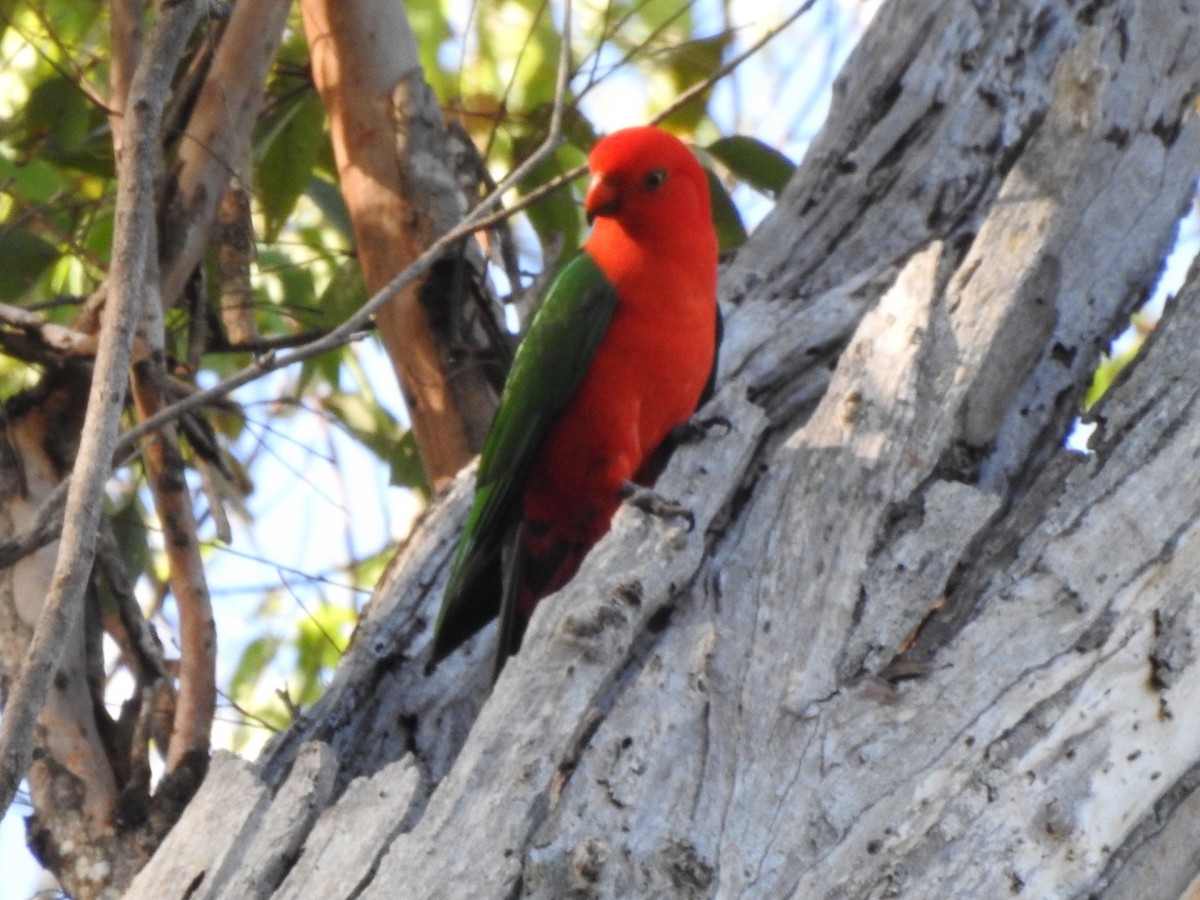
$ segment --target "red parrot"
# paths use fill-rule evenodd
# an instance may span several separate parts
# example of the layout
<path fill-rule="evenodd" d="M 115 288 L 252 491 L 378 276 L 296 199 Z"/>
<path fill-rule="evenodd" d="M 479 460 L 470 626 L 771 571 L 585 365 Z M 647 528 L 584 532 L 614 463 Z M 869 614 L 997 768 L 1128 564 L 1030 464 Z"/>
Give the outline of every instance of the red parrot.
<path fill-rule="evenodd" d="M 687 147 L 669 133 L 650 126 L 619 130 L 597 142 L 588 159 L 591 178 L 584 205 L 593 230 L 579 253 L 561 270 L 538 309 L 517 352 L 481 456 L 475 498 L 454 558 L 433 638 L 434 664 L 500 614 L 501 622 L 496 674 L 518 646 L 535 604 L 571 579 L 587 551 L 605 534 L 622 499 L 656 476 L 669 434 L 689 419 L 713 388 L 720 323 L 716 300 L 718 243 L 711 217 L 707 174 Z"/>

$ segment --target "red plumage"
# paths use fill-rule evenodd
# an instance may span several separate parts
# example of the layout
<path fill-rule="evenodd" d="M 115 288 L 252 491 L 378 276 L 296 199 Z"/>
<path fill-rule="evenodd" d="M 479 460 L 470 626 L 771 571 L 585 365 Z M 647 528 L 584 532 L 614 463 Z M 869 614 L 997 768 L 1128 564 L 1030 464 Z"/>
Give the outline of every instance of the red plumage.
<path fill-rule="evenodd" d="M 652 126 L 619 131 L 598 142 L 589 157 L 592 179 L 584 206 L 595 227 L 584 247 L 616 291 L 617 303 L 610 323 L 574 397 L 551 426 L 537 452 L 524 490 L 522 550 L 524 557 L 517 609 L 527 618 L 538 600 L 570 580 L 587 550 L 608 531 L 624 483 L 635 479 L 670 433 L 696 410 L 714 369 L 717 338 L 717 239 L 711 220 L 707 175 L 689 150 L 676 138 Z"/>

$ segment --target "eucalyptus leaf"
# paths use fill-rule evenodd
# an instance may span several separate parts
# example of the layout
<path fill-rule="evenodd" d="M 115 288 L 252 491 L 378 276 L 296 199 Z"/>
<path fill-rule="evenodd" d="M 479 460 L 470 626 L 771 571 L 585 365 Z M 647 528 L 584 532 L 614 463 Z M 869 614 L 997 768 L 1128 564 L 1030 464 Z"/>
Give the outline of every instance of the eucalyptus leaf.
<path fill-rule="evenodd" d="M 306 92 L 291 108 L 281 124 L 273 133 L 255 173 L 256 188 L 265 213 L 266 224 L 264 238 L 269 241 L 275 240 L 310 181 L 322 144 L 326 139 L 324 132 L 325 114 L 318 98 L 313 92 Z"/>
<path fill-rule="evenodd" d="M 11 302 L 17 300 L 28 291 L 59 257 L 59 250 L 47 241 L 27 230 L 21 228 L 0 226 L 0 258 L 5 262 L 0 268 L 0 300 Z"/>
<path fill-rule="evenodd" d="M 736 135 L 717 140 L 706 147 L 705 151 L 728 168 L 732 174 L 752 187 L 776 198 L 785 187 L 796 167 L 784 154 L 755 138 L 742 135 Z"/>
<path fill-rule="evenodd" d="M 745 243 L 748 235 L 740 214 L 726 190 L 714 173 L 706 169 L 710 192 L 710 200 L 713 222 L 718 238 L 719 252 L 723 255 L 737 249 Z"/>

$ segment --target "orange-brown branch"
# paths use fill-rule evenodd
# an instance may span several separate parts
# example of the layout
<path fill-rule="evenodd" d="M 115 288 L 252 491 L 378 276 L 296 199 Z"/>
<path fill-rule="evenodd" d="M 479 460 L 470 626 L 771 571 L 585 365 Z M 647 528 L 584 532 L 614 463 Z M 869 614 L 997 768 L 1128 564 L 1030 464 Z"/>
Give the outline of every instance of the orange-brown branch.
<path fill-rule="evenodd" d="M 180 647 L 179 685 L 174 724 L 167 760 L 167 772 L 173 771 L 193 753 L 207 754 L 216 696 L 215 673 L 216 639 L 211 604 L 199 548 L 196 523 L 174 425 L 168 425 L 147 438 L 143 445 L 142 455 L 156 509 L 163 531 L 164 550 L 169 564 L 169 580 L 178 608 Z M 151 363 L 148 357 L 133 366 L 133 398 L 139 417 L 145 419 L 166 405 Z"/>
<path fill-rule="evenodd" d="M 445 195 L 431 199 L 413 179 L 414 157 L 423 153 L 422 166 L 445 160 L 446 147 L 414 146 L 419 142 L 406 140 L 404 118 L 441 116 L 421 80 L 416 45 L 401 5 L 373 0 L 304 0 L 301 5 L 316 84 L 331 121 L 332 140 L 343 192 L 354 228 L 358 254 L 369 291 L 375 292 L 422 253 L 465 209 L 464 203 L 440 227 L 438 205 Z M 478 449 L 493 408 L 493 395 L 477 369 L 465 366 L 449 372 L 447 335 L 435 328 L 428 306 L 461 302 L 460 298 L 445 296 L 421 302 L 428 274 L 401 292 L 377 314 L 376 322 L 407 402 L 420 455 L 432 484 L 445 484 Z"/>

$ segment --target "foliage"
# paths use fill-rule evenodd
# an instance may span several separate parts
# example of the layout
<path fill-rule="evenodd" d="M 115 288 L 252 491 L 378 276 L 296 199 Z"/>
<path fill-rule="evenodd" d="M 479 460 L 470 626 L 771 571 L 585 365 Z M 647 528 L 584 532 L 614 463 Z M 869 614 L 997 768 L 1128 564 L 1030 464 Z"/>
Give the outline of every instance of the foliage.
<path fill-rule="evenodd" d="M 4 4 L 0 95 L 0 302 L 37 312 L 49 322 L 71 326 L 103 283 L 110 261 L 116 183 L 107 96 L 109 22 L 100 5 L 54 0 L 17 0 Z M 298 13 L 294 12 L 270 77 L 267 100 L 254 132 L 251 158 L 237 175 L 252 197 L 253 233 L 248 302 L 255 345 L 242 345 L 220 326 L 226 274 L 218 264 L 222 241 L 209 247 L 200 316 L 179 308 L 167 315 L 173 374 L 206 385 L 243 366 L 254 352 L 335 326 L 362 304 L 366 295 L 330 149 L 327 120 L 307 69 L 307 49 Z M 263 508 L 262 485 L 297 478 L 315 484 L 346 477 L 344 453 L 386 470 L 388 483 L 429 495 L 402 408 L 377 396 L 391 387 L 368 340 L 311 360 L 292 372 L 247 388 L 233 405 L 207 416 L 223 456 L 220 501 L 244 521 Z M 474 139 L 491 179 L 503 177 L 544 139 L 562 36 L 562 7 L 542 0 L 490 0 L 473 5 L 465 22 L 449 0 L 420 0 L 404 5 L 419 40 L 425 73 L 448 116 Z M 513 192 L 517 201 L 584 162 L 590 145 L 605 126 L 591 118 L 590 99 L 611 83 L 639 84 L 644 103 L 627 111 L 630 122 L 648 120 L 686 89 L 716 81 L 735 36 L 689 0 L 616 0 L 602 5 L 576 4 L 565 142 Z M 363 552 L 343 490 L 347 555 L 339 564 L 294 589 L 240 592 L 241 617 L 256 622 L 232 638 L 238 658 L 224 663 L 229 701 L 251 722 L 281 728 L 294 709 L 314 702 L 348 639 L 363 596 L 389 557 L 391 538 L 385 534 Z M 737 180 L 773 198 L 791 172 L 791 162 L 765 144 L 745 137 L 721 137 L 711 115 L 712 86 L 666 116 L 665 125 L 695 143 L 709 167 L 723 250 L 735 249 L 747 232 L 728 189 Z M 112 490 L 111 520 L 142 598 L 170 630 L 159 533 L 138 465 L 120 471 Z M 583 237 L 579 184 L 544 195 L 521 214 L 516 229 L 522 272 L 555 267 Z M 0 396 L 8 399 L 34 382 L 48 362 L 5 342 L 0 360 Z M 201 62 L 220 26 L 211 21 L 194 40 L 182 71 Z M 205 525 L 206 554 L 216 573 L 229 554 Z M 240 747 L 254 741 L 244 729 L 231 738 Z M 314 430 L 328 437 L 324 454 L 311 438 Z M 269 470 L 281 462 L 298 470 L 282 476 Z M 212 522 L 214 498 L 198 499 Z M 286 678 L 286 702 L 274 689 Z M 167 166 L 178 147 L 167 143 Z M 299 462 L 287 454 L 303 444 Z"/>
<path fill-rule="evenodd" d="M 1115 342 L 1110 352 L 1102 356 L 1101 363 L 1097 368 L 1083 402 L 1083 408 L 1085 412 L 1104 396 L 1125 367 L 1140 353 L 1146 339 L 1156 324 L 1157 316 L 1145 313 L 1138 313 L 1133 316 L 1131 326 L 1119 341 Z"/>

